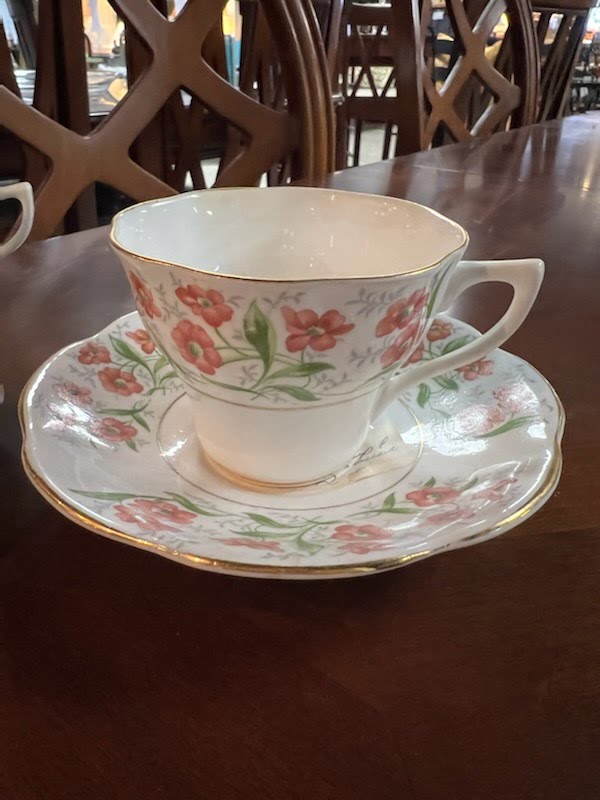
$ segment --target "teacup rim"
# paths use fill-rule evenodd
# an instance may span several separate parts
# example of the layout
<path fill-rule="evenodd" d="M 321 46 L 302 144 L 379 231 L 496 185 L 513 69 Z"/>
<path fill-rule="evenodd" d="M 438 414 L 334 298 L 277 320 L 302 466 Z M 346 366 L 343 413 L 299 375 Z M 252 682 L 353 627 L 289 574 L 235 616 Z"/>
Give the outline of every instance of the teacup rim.
<path fill-rule="evenodd" d="M 470 239 L 468 232 L 461 224 L 430 207 L 418 202 L 393 196 L 323 187 L 297 186 L 290 185 L 273 187 L 220 187 L 213 189 L 199 189 L 161 198 L 155 198 L 139 202 L 120 210 L 112 217 L 109 235 L 109 242 L 114 249 L 143 262 L 182 269 L 198 274 L 216 278 L 259 283 L 284 284 L 298 284 L 342 281 L 346 282 L 372 280 L 396 280 L 401 277 L 419 274 L 435 269 L 457 253 L 467 250 Z M 120 243 L 117 239 L 115 233 L 118 220 L 129 212 L 142 206 L 148 206 L 162 200 L 199 196 L 208 191 L 212 193 L 216 192 L 243 191 L 253 192 L 260 191 L 292 190 L 297 191 L 325 193 L 346 196 L 357 196 L 379 200 L 393 200 L 399 203 L 418 207 L 424 209 L 437 218 L 459 230 L 463 238 L 460 244 L 430 264 L 412 269 L 389 273 L 363 275 L 307 277 L 279 278 L 219 273 L 200 267 L 194 267 L 175 261 L 156 258 L 139 253 Z"/>

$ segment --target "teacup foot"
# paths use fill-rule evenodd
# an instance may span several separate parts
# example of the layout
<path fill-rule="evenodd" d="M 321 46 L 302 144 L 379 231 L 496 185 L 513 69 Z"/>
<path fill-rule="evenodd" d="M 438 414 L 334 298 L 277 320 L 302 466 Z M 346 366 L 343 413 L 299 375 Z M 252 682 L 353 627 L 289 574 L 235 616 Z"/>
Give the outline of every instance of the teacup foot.
<path fill-rule="evenodd" d="M 244 488 L 259 492 L 270 493 L 279 491 L 284 492 L 296 489 L 300 489 L 324 483 L 332 476 L 328 474 L 312 480 L 300 482 L 275 482 L 261 481 L 231 470 L 220 463 L 203 451 L 203 457 L 211 468 L 219 475 L 227 480 Z"/>

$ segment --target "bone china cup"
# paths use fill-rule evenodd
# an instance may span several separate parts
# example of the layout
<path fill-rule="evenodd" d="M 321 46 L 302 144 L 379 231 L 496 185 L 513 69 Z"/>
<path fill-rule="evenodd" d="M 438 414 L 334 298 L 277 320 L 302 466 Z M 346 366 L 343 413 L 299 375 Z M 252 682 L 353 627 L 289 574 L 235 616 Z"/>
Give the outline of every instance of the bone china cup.
<path fill-rule="evenodd" d="M 191 398 L 196 427 L 205 455 L 227 473 L 252 481 L 275 484 L 298 484 L 315 481 L 344 467 L 360 447 L 372 422 L 403 390 L 477 361 L 502 344 L 524 321 L 537 295 L 545 267 L 540 260 L 460 262 L 469 240 L 462 226 L 423 206 L 394 198 L 320 189 L 286 187 L 210 190 L 142 203 L 119 212 L 112 223 L 111 242 L 123 265 L 148 334 L 173 365 Z M 515 293 L 506 314 L 481 337 L 434 360 L 427 360 L 426 335 L 435 335 L 434 318 L 466 288 L 488 280 L 511 283 Z"/>

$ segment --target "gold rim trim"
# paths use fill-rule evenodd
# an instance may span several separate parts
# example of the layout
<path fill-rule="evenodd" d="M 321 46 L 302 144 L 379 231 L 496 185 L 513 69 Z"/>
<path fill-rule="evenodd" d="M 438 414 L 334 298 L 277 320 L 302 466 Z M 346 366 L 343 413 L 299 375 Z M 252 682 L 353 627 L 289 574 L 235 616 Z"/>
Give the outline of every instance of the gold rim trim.
<path fill-rule="evenodd" d="M 27 433 L 25 403 L 31 385 L 45 365 L 43 365 L 30 379 L 22 391 L 18 402 L 18 414 L 23 437 L 21 454 L 24 470 L 34 486 L 47 502 L 64 516 L 84 528 L 100 535 L 123 542 L 135 547 L 157 553 L 177 562 L 216 572 L 225 572 L 253 577 L 289 577 L 304 578 L 361 576 L 387 571 L 443 552 L 460 548 L 476 541 L 490 538 L 523 522 L 543 505 L 549 498 L 558 484 L 562 468 L 561 442 L 565 423 L 565 413 L 561 402 L 553 387 L 535 368 L 530 366 L 543 380 L 551 391 L 557 404 L 558 422 L 551 461 L 539 490 L 524 506 L 489 528 L 445 546 L 404 556 L 376 560 L 354 565 L 291 567 L 251 564 L 220 559 L 213 559 L 171 549 L 163 545 L 152 543 L 99 522 L 71 505 L 65 500 L 36 472 L 27 456 Z"/>
<path fill-rule="evenodd" d="M 209 190 L 211 193 L 233 191 L 275 191 L 279 190 L 319 192 L 348 196 L 356 196 L 380 200 L 391 200 L 398 203 L 423 208 L 431 214 L 461 231 L 463 238 L 461 244 L 431 264 L 402 272 L 359 276 L 338 276 L 291 278 L 271 278 L 256 276 L 217 273 L 200 267 L 196 268 L 176 262 L 146 256 L 129 249 L 117 241 L 115 234 L 116 224 L 120 218 L 136 208 L 162 201 L 174 200 L 177 196 L 139 202 L 119 211 L 112 219 L 109 240 L 114 249 L 142 262 L 181 269 L 214 278 L 236 280 L 257 283 L 285 284 L 318 283 L 333 281 L 356 281 L 394 279 L 423 273 L 438 267 L 461 250 L 465 251 L 469 243 L 469 236 L 466 230 L 458 223 L 433 209 L 416 202 L 390 196 L 317 187 L 289 186 L 291 187 L 272 187 L 268 189 L 252 187 L 225 187 Z M 178 196 L 199 195 L 207 190 L 196 190 Z"/>

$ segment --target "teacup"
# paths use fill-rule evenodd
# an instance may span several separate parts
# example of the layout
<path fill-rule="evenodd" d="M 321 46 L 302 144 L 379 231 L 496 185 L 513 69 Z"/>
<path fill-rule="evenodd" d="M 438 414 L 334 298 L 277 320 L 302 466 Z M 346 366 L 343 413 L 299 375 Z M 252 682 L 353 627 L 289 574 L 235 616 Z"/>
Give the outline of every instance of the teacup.
<path fill-rule="evenodd" d="M 196 192 L 139 204 L 121 211 L 114 219 L 110 238 L 129 279 L 137 305 L 147 331 L 180 376 L 193 405 L 196 427 L 205 455 L 229 475 L 261 483 L 294 485 L 312 482 L 343 468 L 360 448 L 372 423 L 404 389 L 479 360 L 510 337 L 528 315 L 542 281 L 544 266 L 539 259 L 490 262 L 460 262 L 469 240 L 462 226 L 421 205 L 393 198 L 321 189 L 286 187 L 268 189 L 230 189 Z M 480 338 L 434 360 L 411 364 L 437 313 L 447 308 L 465 288 L 486 281 L 504 281 L 514 286 L 514 298 L 504 316 Z"/>
<path fill-rule="evenodd" d="M 18 227 L 8 239 L 0 245 L 0 258 L 8 255 L 14 251 L 24 243 L 30 233 L 33 222 L 34 214 L 34 205 L 33 192 L 31 184 L 27 182 L 21 182 L 0 187 L 0 200 L 16 199 L 20 202 L 22 209 L 21 218 Z"/>

